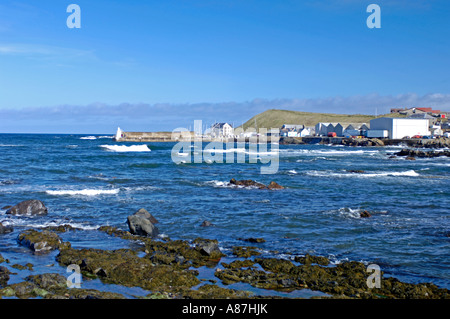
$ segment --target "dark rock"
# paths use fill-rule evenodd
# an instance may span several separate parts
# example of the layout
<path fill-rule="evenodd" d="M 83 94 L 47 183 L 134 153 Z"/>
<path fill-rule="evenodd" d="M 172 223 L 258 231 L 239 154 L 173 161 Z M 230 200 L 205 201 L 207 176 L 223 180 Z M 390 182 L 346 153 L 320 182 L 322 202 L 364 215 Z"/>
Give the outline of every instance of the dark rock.
<path fill-rule="evenodd" d="M 240 240 L 247 241 L 245 242 L 258 243 L 264 243 L 265 241 L 265 239 L 263 238 L 255 238 L 251 237 L 249 238 L 237 238 Z"/>
<path fill-rule="evenodd" d="M 409 156 L 404 159 L 408 160 L 416 160 L 416 158 L 411 156 Z"/>
<path fill-rule="evenodd" d="M 69 242 L 64 243 L 58 235 L 50 231 L 45 230 L 41 231 L 42 232 L 31 229 L 19 234 L 17 239 L 20 244 L 29 248 L 38 253 L 48 252 L 52 250 L 59 249 L 65 249 L 71 247 Z"/>
<path fill-rule="evenodd" d="M 356 173 L 361 174 L 366 172 L 363 170 L 346 170 L 351 173 Z"/>
<path fill-rule="evenodd" d="M 6 211 L 6 214 L 19 215 L 26 215 L 30 216 L 39 215 L 47 215 L 48 211 L 44 204 L 41 201 L 37 200 L 26 200 L 12 207 Z"/>
<path fill-rule="evenodd" d="M 385 145 L 383 141 L 377 138 L 373 138 L 369 140 L 371 141 L 369 142 L 371 142 L 373 146 L 383 146 Z"/>
<path fill-rule="evenodd" d="M 111 250 L 89 249 L 66 249 L 61 251 L 56 258 L 59 263 L 63 265 L 75 264 L 80 265 L 81 271 L 85 274 L 99 275 L 101 280 L 110 283 L 132 287 L 140 287 L 147 290 L 166 291 L 170 291 L 175 289 L 188 288 L 198 285 L 200 281 L 196 276 L 195 272 L 175 266 L 159 263 L 155 265 L 150 258 L 144 257 L 139 257 L 136 252 L 126 249 Z M 144 237 L 144 241 L 155 242 L 155 245 L 163 244 Z"/>
<path fill-rule="evenodd" d="M 261 254 L 258 250 L 257 252 L 257 247 L 249 246 L 235 246 L 231 249 L 233 249 L 233 254 L 237 256 L 237 257 L 248 258 L 252 256 L 256 256 Z"/>
<path fill-rule="evenodd" d="M 13 231 L 13 228 L 9 226 L 4 226 L 1 222 L 0 225 L 0 234 L 4 234 L 9 233 Z"/>
<path fill-rule="evenodd" d="M 230 184 L 238 186 L 249 187 L 255 187 L 261 189 L 265 189 L 266 187 L 264 184 L 257 182 L 253 180 L 237 180 L 233 178 L 230 180 Z"/>
<path fill-rule="evenodd" d="M 135 215 L 142 216 L 145 218 L 149 219 L 149 220 L 152 224 L 156 224 L 158 223 L 157 219 L 146 210 L 147 209 L 141 208 L 135 214 Z"/>
<path fill-rule="evenodd" d="M 131 233 L 136 235 L 152 237 L 156 237 L 159 233 L 159 229 L 154 225 L 155 221 L 157 224 L 157 221 L 149 212 L 144 209 L 141 209 L 134 214 L 127 217 L 127 222 Z"/>
<path fill-rule="evenodd" d="M 273 181 L 267 186 L 261 183 L 257 182 L 253 180 L 237 180 L 233 178 L 232 178 L 229 183 L 236 186 L 243 187 L 253 188 L 264 189 L 284 189 L 284 187 L 280 185 Z"/>
<path fill-rule="evenodd" d="M 207 220 L 204 220 L 200 226 L 203 227 L 207 227 L 214 226 L 214 224 Z"/>
<path fill-rule="evenodd" d="M 414 149 L 402 149 L 402 150 L 396 153 L 395 154 L 395 155 L 400 156 L 406 156 L 408 160 L 416 157 L 423 158 L 432 158 L 436 157 L 445 156 L 450 157 L 450 152 L 449 150 L 437 151 L 426 151 Z"/>
<path fill-rule="evenodd" d="M 272 189 L 284 189 L 284 187 L 273 181 L 271 181 L 269 185 L 268 184 L 267 188 Z"/>
<path fill-rule="evenodd" d="M 67 278 L 59 274 L 53 273 L 45 273 L 43 274 L 42 274 L 31 276 L 26 277 L 26 280 L 35 284 L 41 288 L 44 289 L 48 290 L 52 289 L 65 288 L 67 287 Z"/>
<path fill-rule="evenodd" d="M 329 259 L 325 257 L 321 256 L 315 256 L 308 254 L 307 254 L 303 257 L 296 256 L 294 259 L 296 262 L 299 262 L 306 265 L 316 264 L 324 266 L 327 266 L 329 263 Z"/>
<path fill-rule="evenodd" d="M 303 142 L 302 138 L 286 137 L 280 137 L 279 142 L 280 145 L 297 144 L 305 144 L 307 143 Z"/>
<path fill-rule="evenodd" d="M 363 218 L 367 218 L 372 216 L 367 210 L 363 210 L 365 211 L 360 212 L 360 217 Z"/>
<path fill-rule="evenodd" d="M 10 278 L 10 276 L 8 276 L 12 273 L 8 270 L 9 269 L 3 266 L 0 266 L 0 287 L 5 286 Z"/>
<path fill-rule="evenodd" d="M 194 242 L 196 249 L 199 250 L 202 255 L 208 256 L 212 256 L 214 254 L 218 255 L 217 254 L 221 255 L 221 252 L 219 248 L 218 241 L 216 240 L 209 240 L 205 239 L 197 238 Z"/>

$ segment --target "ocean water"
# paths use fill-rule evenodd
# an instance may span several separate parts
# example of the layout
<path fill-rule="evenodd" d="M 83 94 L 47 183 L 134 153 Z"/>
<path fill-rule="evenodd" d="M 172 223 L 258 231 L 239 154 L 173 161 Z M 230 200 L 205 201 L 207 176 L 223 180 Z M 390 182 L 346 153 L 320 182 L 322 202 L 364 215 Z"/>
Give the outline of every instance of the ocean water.
<path fill-rule="evenodd" d="M 42 256 L 34 254 L 17 243 L 17 235 L 24 229 L 69 224 L 81 230 L 61 234 L 62 240 L 69 240 L 75 248 L 89 248 L 114 249 L 127 247 L 130 243 L 95 230 L 107 224 L 128 231 L 127 216 L 144 207 L 157 218 L 162 236 L 189 240 L 199 237 L 217 239 L 223 252 L 231 256 L 231 246 L 248 244 L 241 238 L 262 237 L 267 242 L 256 245 L 264 251 L 263 256 L 287 257 L 309 253 L 329 257 L 334 264 L 349 259 L 378 265 L 385 274 L 407 282 L 431 282 L 441 287 L 450 288 L 450 159 L 446 157 L 410 161 L 403 158 L 389 158 L 399 147 L 353 147 L 318 145 L 279 145 L 279 167 L 276 174 L 261 174 L 262 163 L 210 163 L 173 163 L 171 153 L 174 143 L 116 143 L 111 136 L 79 135 L 38 135 L 0 134 L 0 208 L 28 199 L 40 199 L 50 211 L 46 217 L 10 216 L 0 209 L 0 222 L 14 227 L 14 232 L 0 236 L 0 253 L 13 264 L 33 263 L 33 271 L 19 271 L 9 282 L 19 281 L 29 273 L 50 272 L 66 273 L 54 259 L 57 252 Z M 284 186 L 284 190 L 264 190 L 233 187 L 227 183 L 232 179 L 252 179 L 265 184 L 275 181 Z M 248 149 L 236 148 L 222 153 L 251 153 Z M 371 218 L 361 218 L 358 214 L 365 209 L 373 213 Z M 93 288 L 104 287 L 97 279 L 87 284 Z M 200 227 L 204 219 L 213 222 L 213 227 Z M 178 154 L 185 160 L 198 149 L 193 147 L 190 154 Z M 120 292 L 122 288 L 111 285 L 108 289 Z"/>

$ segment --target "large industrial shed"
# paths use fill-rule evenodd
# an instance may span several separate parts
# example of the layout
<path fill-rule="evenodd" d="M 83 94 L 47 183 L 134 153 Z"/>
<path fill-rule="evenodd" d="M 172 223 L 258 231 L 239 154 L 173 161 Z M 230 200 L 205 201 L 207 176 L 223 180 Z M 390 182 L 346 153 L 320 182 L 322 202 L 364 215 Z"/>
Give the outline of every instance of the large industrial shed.
<path fill-rule="evenodd" d="M 401 139 L 406 136 L 411 137 L 417 135 L 430 135 L 429 126 L 429 119 L 403 118 L 395 118 L 384 117 L 370 120 L 370 130 L 387 130 L 389 139 Z"/>

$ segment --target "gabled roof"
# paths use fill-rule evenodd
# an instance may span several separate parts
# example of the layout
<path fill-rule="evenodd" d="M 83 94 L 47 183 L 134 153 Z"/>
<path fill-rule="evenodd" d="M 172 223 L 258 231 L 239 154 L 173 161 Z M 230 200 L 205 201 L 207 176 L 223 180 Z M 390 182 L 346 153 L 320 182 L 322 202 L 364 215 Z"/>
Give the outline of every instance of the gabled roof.
<path fill-rule="evenodd" d="M 232 125 L 228 123 L 216 123 L 212 125 L 212 128 L 220 128 L 218 129 L 224 128 L 222 127 L 226 124 L 232 127 Z"/>

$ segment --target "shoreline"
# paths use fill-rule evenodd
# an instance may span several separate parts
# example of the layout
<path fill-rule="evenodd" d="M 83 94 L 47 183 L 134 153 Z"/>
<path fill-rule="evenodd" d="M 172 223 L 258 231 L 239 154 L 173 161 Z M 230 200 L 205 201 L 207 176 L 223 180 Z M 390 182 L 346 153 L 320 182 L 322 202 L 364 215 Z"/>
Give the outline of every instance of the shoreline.
<path fill-rule="evenodd" d="M 341 137 L 327 137 L 317 136 L 295 137 L 277 137 L 275 138 L 270 136 L 237 138 L 233 137 L 195 137 L 192 132 L 174 133 L 164 132 L 123 132 L 124 136 L 118 139 L 114 136 L 111 141 L 120 142 L 153 142 L 157 143 L 162 142 L 203 142 L 208 143 L 212 142 L 233 143 L 270 143 L 272 139 L 281 145 L 295 145 L 318 144 L 334 145 L 355 146 L 402 146 L 420 148 L 450 148 L 450 138 L 442 137 L 433 139 L 415 138 L 396 139 L 382 138 L 363 138 Z"/>
<path fill-rule="evenodd" d="M 443 137 L 434 139 L 391 139 L 385 138 L 381 139 L 377 138 L 356 138 L 334 137 L 301 137 L 297 138 L 293 137 L 280 137 L 280 145 L 286 145 L 317 144 L 355 146 L 402 146 L 422 148 L 450 148 L 450 138 Z"/>

